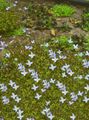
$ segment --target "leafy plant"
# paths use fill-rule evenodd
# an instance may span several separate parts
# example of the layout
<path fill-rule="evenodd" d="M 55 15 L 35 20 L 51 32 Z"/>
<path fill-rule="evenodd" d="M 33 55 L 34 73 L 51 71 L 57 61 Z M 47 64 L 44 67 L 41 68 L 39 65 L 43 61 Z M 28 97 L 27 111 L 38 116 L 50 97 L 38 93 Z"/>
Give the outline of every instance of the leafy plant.
<path fill-rule="evenodd" d="M 53 6 L 50 11 L 51 11 L 52 14 L 57 17 L 64 17 L 71 16 L 75 11 L 75 9 L 74 8 L 70 6 L 65 4 L 66 5 L 60 4 L 62 5 L 57 5 L 57 4 Z"/>
<path fill-rule="evenodd" d="M 37 27 L 34 28 L 44 29 L 47 28 L 48 29 L 53 27 L 56 23 L 54 18 L 49 14 L 48 9 L 46 6 L 36 5 L 35 5 L 31 3 L 30 2 L 29 9 L 29 15 L 34 22 L 33 24 Z"/>
<path fill-rule="evenodd" d="M 12 35 L 19 36 L 20 36 L 24 34 L 24 27 L 21 27 L 17 29 L 12 32 Z"/>
<path fill-rule="evenodd" d="M 86 38 L 85 36 L 84 47 L 87 51 L 88 49 L 89 51 L 89 36 L 87 36 Z"/>
<path fill-rule="evenodd" d="M 11 6 L 12 6 L 11 2 L 7 2 L 6 0 L 0 0 L 0 10 L 4 10 L 6 7 Z"/>
<path fill-rule="evenodd" d="M 12 13 L 13 12 L 7 11 L 9 12 L 0 12 L 0 32 L 1 34 L 6 33 L 6 34 L 13 31 L 18 28 L 20 24 L 19 23 L 19 17 Z"/>
<path fill-rule="evenodd" d="M 85 31 L 89 31 L 89 10 L 87 11 L 83 14 L 83 28 Z"/>
<path fill-rule="evenodd" d="M 55 46 L 55 45 L 59 47 L 60 46 L 62 48 L 69 49 L 67 50 L 72 50 L 73 48 L 73 43 L 69 43 L 68 41 L 70 38 L 69 37 L 65 35 L 60 35 L 62 36 L 58 36 L 52 39 L 52 45 Z M 54 44 L 53 45 L 53 43 L 54 43 Z"/>
<path fill-rule="evenodd" d="M 59 28 L 60 30 L 64 32 L 69 31 L 71 30 L 71 26 L 70 28 L 69 25 L 66 23 L 62 23 L 64 24 L 60 27 Z"/>
<path fill-rule="evenodd" d="M 68 42 L 68 38 L 65 36 L 63 35 L 57 38 L 58 42 L 62 45 L 66 45 Z"/>
<path fill-rule="evenodd" d="M 33 9 L 34 5 L 31 3 L 29 3 L 29 12 L 32 13 L 34 8 Z"/>

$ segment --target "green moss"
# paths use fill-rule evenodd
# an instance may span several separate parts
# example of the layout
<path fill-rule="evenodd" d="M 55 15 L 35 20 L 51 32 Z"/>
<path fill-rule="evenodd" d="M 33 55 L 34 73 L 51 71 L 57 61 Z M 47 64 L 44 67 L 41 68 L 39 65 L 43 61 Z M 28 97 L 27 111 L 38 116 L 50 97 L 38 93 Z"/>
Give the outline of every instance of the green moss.
<path fill-rule="evenodd" d="M 0 12 L 0 34 L 8 34 L 8 33 L 13 31 L 17 28 L 18 28 L 20 24 L 19 23 L 19 16 L 18 16 L 14 14 L 12 14 L 14 13 L 10 11 L 6 12 L 2 11 L 4 12 Z"/>
<path fill-rule="evenodd" d="M 89 50 L 89 36 L 86 36 L 84 42 L 84 49 Z"/>
<path fill-rule="evenodd" d="M 68 43 L 68 37 L 64 35 L 60 36 L 56 38 L 61 45 L 64 45 Z"/>
<path fill-rule="evenodd" d="M 53 15 L 57 17 L 67 17 L 73 15 L 73 14 L 75 11 L 76 10 L 72 7 L 68 5 L 64 5 L 62 4 L 60 5 L 55 5 L 50 9 L 52 10 L 50 10 Z"/>
<path fill-rule="evenodd" d="M 10 2 L 5 1 L 7 0 L 0 0 L 0 11 L 3 10 L 7 9 L 5 8 L 7 7 L 11 7 L 12 5 L 12 3 Z"/>
<path fill-rule="evenodd" d="M 56 23 L 54 18 L 49 14 L 48 10 L 48 6 L 34 4 L 30 3 L 29 6 L 29 18 L 26 22 L 27 25 L 27 22 L 29 26 L 33 26 L 30 24 L 33 24 L 36 29 L 49 29 L 56 26 Z"/>
<path fill-rule="evenodd" d="M 52 62 L 49 57 L 47 51 L 43 51 L 45 50 L 41 48 L 39 44 L 31 44 L 28 40 L 24 39 L 26 40 L 20 41 L 16 40 L 15 43 L 11 44 L 8 48 L 8 50 L 3 51 L 3 53 L 7 53 L 9 52 L 11 53 L 11 57 L 9 58 L 3 58 L 2 63 L 3 61 L 3 65 L 1 69 L 0 67 L 0 79 L 2 82 L 3 83 L 8 86 L 8 90 L 8 91 L 4 94 L 10 98 L 11 93 L 14 92 L 12 88 L 9 86 L 8 85 L 8 83 L 10 79 L 14 81 L 18 85 L 20 86 L 17 91 L 15 91 L 16 94 L 21 97 L 22 100 L 21 101 L 17 106 L 24 110 L 24 119 L 25 119 L 30 116 L 34 117 L 37 120 L 44 120 L 48 118 L 39 113 L 44 109 L 46 100 L 50 100 L 51 101 L 50 106 L 49 106 L 53 114 L 55 115 L 54 120 L 68 120 L 72 112 L 74 112 L 79 119 L 84 120 L 86 119 L 87 120 L 87 117 L 89 117 L 88 112 L 87 103 L 81 105 L 81 99 L 82 101 L 81 97 L 80 100 L 75 102 L 72 106 L 68 106 L 68 101 L 70 100 L 70 96 L 69 94 L 74 91 L 75 93 L 76 91 L 77 94 L 78 90 L 83 91 L 84 89 L 84 85 L 88 82 L 84 80 L 82 85 L 78 80 L 76 81 L 74 80 L 72 76 L 67 78 L 60 77 L 62 72 L 60 68 L 66 63 L 70 64 L 72 68 L 72 69 L 75 73 L 75 75 L 80 74 L 87 74 L 88 72 L 81 66 L 81 62 L 73 55 L 78 52 L 74 51 L 71 51 L 67 52 L 65 47 L 64 46 L 63 53 L 63 54 L 67 55 L 67 58 L 68 59 L 56 61 L 58 62 L 54 64 L 58 67 L 57 68 L 54 72 L 51 72 L 48 68 L 49 66 Z M 34 99 L 35 93 L 31 88 L 33 83 L 39 86 L 39 89 L 35 92 L 41 93 L 41 91 L 39 91 L 43 88 L 42 81 L 42 80 L 46 79 L 47 79 L 48 82 L 50 78 L 53 78 L 60 82 L 61 82 L 67 86 L 67 90 L 69 91 L 68 95 L 66 97 L 67 101 L 63 104 L 60 104 L 59 101 L 60 96 L 62 96 L 63 95 L 59 89 L 54 85 L 50 86 L 52 87 L 45 92 L 47 93 L 42 94 L 42 98 L 38 101 Z M 39 74 L 40 79 L 41 77 L 41 81 L 38 82 L 40 83 L 35 83 L 30 74 L 29 74 L 24 77 L 23 77 L 17 69 L 18 63 L 22 63 L 26 68 L 27 71 L 29 68 L 28 66 L 26 66 L 27 59 L 29 59 L 28 55 L 30 52 L 29 50 L 25 50 L 24 47 L 26 45 L 32 45 L 33 47 L 33 51 L 36 55 L 33 61 L 34 64 L 30 67 L 32 69 L 36 69 Z M 1 113 L 0 111 L 0 116 L 4 116 L 4 119 L 9 120 L 16 120 L 17 118 L 17 116 L 13 110 L 12 112 L 13 107 L 16 103 L 14 100 L 10 99 L 10 104 L 5 106 L 0 101 L 0 105 L 2 109 Z M 63 42 L 61 42 L 60 50 L 61 49 L 63 45 L 67 43 L 67 36 L 60 36 L 61 40 L 63 40 Z M 49 46 L 49 49 L 53 49 L 56 51 L 60 48 L 56 46 L 58 45 L 56 44 L 53 46 Z M 17 62 L 13 59 L 18 58 Z M 0 95 L 3 96 L 3 95 L 0 91 Z M 7 64 L 7 66 L 4 65 Z M 8 108 L 8 113 L 7 111 Z M 4 61 L 5 59 L 5 63 Z"/>
<path fill-rule="evenodd" d="M 69 44 L 68 40 L 71 39 L 66 35 L 62 35 L 52 38 L 52 44 L 50 40 L 49 43 L 53 46 L 62 47 L 60 48 L 65 49 L 69 50 L 67 49 L 72 50 L 73 48 L 73 43 Z"/>
<path fill-rule="evenodd" d="M 84 12 L 83 17 L 83 25 L 82 26 L 85 31 L 89 31 L 89 10 L 88 10 Z"/>
<path fill-rule="evenodd" d="M 25 28 L 24 27 L 20 27 L 20 28 L 14 30 L 11 34 L 12 35 L 19 36 L 24 35 L 25 32 L 24 31 Z"/>

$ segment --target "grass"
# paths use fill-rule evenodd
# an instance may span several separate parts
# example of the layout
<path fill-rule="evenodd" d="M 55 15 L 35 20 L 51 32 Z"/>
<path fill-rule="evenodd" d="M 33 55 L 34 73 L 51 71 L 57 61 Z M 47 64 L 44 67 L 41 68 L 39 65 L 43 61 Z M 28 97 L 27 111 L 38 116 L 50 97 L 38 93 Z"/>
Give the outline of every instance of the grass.
<path fill-rule="evenodd" d="M 74 8 L 70 6 L 65 4 L 66 5 L 62 4 L 60 5 L 55 5 L 51 8 L 50 12 L 56 17 L 68 17 L 74 14 L 75 13 L 75 9 Z"/>

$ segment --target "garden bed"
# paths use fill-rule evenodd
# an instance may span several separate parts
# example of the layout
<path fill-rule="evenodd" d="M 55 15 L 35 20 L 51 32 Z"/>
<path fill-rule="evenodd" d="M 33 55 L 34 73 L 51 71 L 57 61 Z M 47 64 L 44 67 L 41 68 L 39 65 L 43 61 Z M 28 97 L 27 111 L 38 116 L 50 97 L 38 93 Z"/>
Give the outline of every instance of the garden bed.
<path fill-rule="evenodd" d="M 89 59 L 89 11 L 88 7 L 78 4 L 75 5 L 68 1 L 68 2 L 55 1 L 51 0 L 47 1 L 42 0 L 30 1 L 29 0 L 15 1 L 12 0 L 8 2 L 3 1 L 5 0 L 0 0 L 0 61 L 0 120 L 89 120 Z"/>

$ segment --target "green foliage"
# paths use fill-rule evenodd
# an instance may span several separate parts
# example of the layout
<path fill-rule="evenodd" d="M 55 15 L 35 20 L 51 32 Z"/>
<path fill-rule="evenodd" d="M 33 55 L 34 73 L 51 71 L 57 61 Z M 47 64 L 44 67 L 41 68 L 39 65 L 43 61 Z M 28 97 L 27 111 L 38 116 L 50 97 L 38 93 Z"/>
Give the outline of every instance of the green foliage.
<path fill-rule="evenodd" d="M 12 32 L 13 31 L 17 28 L 19 27 L 19 17 L 12 13 L 13 12 L 7 11 L 9 12 L 0 12 L 0 32 L 1 34 L 5 33 L 8 34 L 8 32 Z"/>
<path fill-rule="evenodd" d="M 32 13 L 33 13 L 33 12 L 34 8 L 33 10 L 34 5 L 31 3 L 29 3 L 29 12 Z M 35 12 L 36 11 L 34 11 L 34 12 Z"/>
<path fill-rule="evenodd" d="M 70 38 L 68 36 L 65 35 L 57 36 L 57 37 L 52 38 L 52 41 L 50 43 L 52 44 L 52 46 L 58 46 L 59 47 L 60 46 L 62 48 L 67 50 L 72 50 L 73 49 L 73 43 L 70 43 L 68 41 Z M 52 43 L 51 43 L 52 42 Z"/>
<path fill-rule="evenodd" d="M 87 36 L 86 38 L 85 36 L 84 47 L 87 51 L 88 49 L 89 51 L 89 36 Z"/>
<path fill-rule="evenodd" d="M 74 91 L 76 93 L 77 93 L 79 89 L 80 91 L 84 91 L 84 85 L 88 83 L 87 82 L 86 80 L 74 80 L 74 76 L 72 76 L 64 78 L 62 76 L 62 72 L 61 68 L 66 62 L 66 64 L 70 64 L 75 76 L 83 74 L 83 79 L 85 75 L 88 74 L 88 70 L 82 67 L 81 60 L 84 60 L 85 52 L 83 58 L 80 54 L 80 57 L 78 51 L 73 49 L 73 44 L 74 43 L 68 43 L 69 36 L 63 35 L 56 37 L 55 36 L 52 40 L 50 37 L 49 41 L 45 42 L 42 47 L 38 44 L 37 43 L 37 38 L 35 44 L 32 44 L 31 41 L 34 37 L 34 35 L 31 35 L 30 38 L 28 36 L 24 37 L 23 35 L 24 33 L 23 29 L 25 28 L 23 26 L 19 24 L 19 15 L 15 15 L 10 11 L 1 13 L 0 14 L 0 33 L 10 34 L 11 35 L 20 36 L 20 35 L 23 37 L 16 37 L 14 41 L 10 44 L 7 46 L 9 47 L 2 51 L 3 57 L 1 61 L 0 59 L 0 79 L 1 83 L 5 83 L 5 84 L 8 88 L 8 89 L 5 93 L 1 93 L 1 90 L 0 93 L 0 97 L 4 96 L 4 95 L 10 98 L 10 104 L 6 105 L 3 105 L 1 98 L 0 101 L 0 105 L 1 109 L 0 113 L 0 117 L 3 116 L 5 120 L 17 120 L 17 114 L 12 110 L 14 105 L 21 108 L 24 112 L 24 118 L 22 119 L 27 119 L 27 117 L 35 117 L 36 120 L 46 120 L 47 118 L 43 115 L 40 113 L 45 106 L 46 102 L 46 100 L 50 100 L 51 102 L 49 106 L 52 112 L 55 117 L 54 120 L 69 120 L 70 115 L 73 111 L 76 115 L 76 119 L 83 120 L 87 120 L 89 116 L 87 113 L 89 113 L 89 110 L 87 106 L 89 104 L 83 102 L 83 96 L 78 99 L 75 103 L 69 106 L 67 101 L 70 101 L 70 93 Z M 48 11 L 48 8 L 45 6 L 40 6 L 42 5 L 37 6 L 36 4 L 30 4 L 29 7 L 29 20 L 33 20 L 33 27 L 35 26 L 40 29 L 42 28 L 46 28 L 48 29 L 55 26 L 54 25 L 55 21 Z M 49 81 L 50 83 L 50 78 L 52 78 L 60 82 L 63 82 L 67 87 L 68 93 L 65 97 L 61 92 L 56 86 L 56 84 L 51 84 L 51 86 L 43 95 L 41 90 L 43 87 L 42 81 L 46 79 L 48 83 Z M 29 73 L 24 77 L 25 76 L 22 76 L 18 70 L 18 64 L 21 63 L 25 66 L 26 70 L 31 69 L 35 69 L 39 74 L 39 76 L 41 80 L 37 83 L 35 82 Z M 56 54 L 59 49 L 62 51 L 61 55 L 57 54 L 57 58 L 63 55 L 68 57 L 65 60 L 59 59 L 55 64 L 57 67 L 55 71 L 48 70 L 51 63 L 53 64 L 53 62 L 50 58 L 48 54 L 48 51 L 52 49 Z M 20 86 L 18 90 L 16 91 L 13 90 L 8 84 L 10 80 L 12 80 L 17 83 L 16 84 Z M 11 95 L 14 91 L 19 97 L 21 97 L 21 101 L 18 105 L 11 97 Z M 89 50 L 89 37 L 85 38 L 84 46 L 86 50 Z M 38 102 L 35 98 L 35 96 L 36 92 L 41 93 L 42 97 Z M 59 100 L 62 95 L 65 99 L 66 97 L 66 101 L 64 104 L 60 104 Z M 33 84 L 35 84 L 40 87 L 35 91 L 37 92 L 31 90 Z M 31 51 L 36 55 L 33 60 L 28 56 L 31 52 Z M 27 66 L 27 60 L 31 60 L 33 63 L 31 67 Z M 62 30 L 64 31 L 69 29 L 67 25 L 65 24 L 64 23 Z M 34 48 L 31 50 L 25 50 L 25 46 L 31 46 Z M 6 53 L 10 53 L 11 54 L 10 58 L 6 58 L 4 57 Z M 82 44 L 79 44 L 79 50 L 82 51 Z M 75 43 L 79 43 L 79 42 L 76 38 L 76 41 L 73 39 Z M 63 13 L 59 13 L 62 15 L 63 17 L 64 13 Z M 86 15 L 87 19 L 89 16 L 87 15 Z M 47 43 L 49 43 L 49 46 L 47 46 Z M 76 53 L 78 56 L 75 57 Z M 57 40 L 58 42 L 55 41 Z M 73 50 L 71 51 L 72 48 Z"/>
<path fill-rule="evenodd" d="M 59 28 L 60 30 L 64 32 L 68 31 L 72 30 L 71 29 L 67 23 L 62 23 L 64 24 L 60 27 Z"/>
<path fill-rule="evenodd" d="M 53 37 L 54 44 L 56 42 L 59 46 L 66 47 L 68 46 L 68 37 L 64 35 L 60 35 L 62 36 L 58 36 L 54 38 Z"/>
<path fill-rule="evenodd" d="M 52 28 L 54 23 L 52 21 L 52 17 L 44 16 L 44 14 L 42 18 L 41 16 L 41 20 L 39 17 L 39 21 L 38 19 L 37 24 L 38 28 L 48 28 L 46 29 Z"/>
<path fill-rule="evenodd" d="M 70 6 L 65 4 L 66 5 L 60 4 L 62 5 L 56 5 L 58 4 L 55 5 L 51 8 L 51 12 L 54 16 L 59 17 L 64 17 L 71 16 L 75 11 L 75 9 L 74 8 Z"/>
<path fill-rule="evenodd" d="M 89 12 L 87 13 L 85 13 L 84 16 L 88 21 L 89 17 Z"/>
<path fill-rule="evenodd" d="M 89 31 L 89 10 L 87 11 L 83 14 L 83 28 L 85 31 Z"/>
<path fill-rule="evenodd" d="M 48 11 L 48 7 L 43 5 L 42 7 L 42 5 L 38 5 L 30 3 L 29 6 L 29 16 L 32 18 L 28 20 L 32 21 L 31 20 L 31 19 L 35 22 L 33 23 L 36 27 L 37 28 L 42 29 L 46 29 L 44 28 L 48 29 L 53 27 L 56 23 L 55 24 L 55 19 L 50 15 Z"/>
<path fill-rule="evenodd" d="M 53 72 L 48 69 L 49 66 L 52 62 L 48 55 L 48 53 L 42 49 L 39 44 L 35 44 L 33 45 L 28 39 L 28 43 L 25 38 L 25 40 L 21 41 L 16 40 L 15 43 L 10 44 L 10 46 L 8 46 L 8 50 L 3 51 L 4 53 L 5 54 L 10 52 L 11 53 L 11 57 L 9 58 L 4 58 L 3 63 L 2 69 L 0 69 L 0 77 L 1 83 L 5 83 L 8 87 L 8 91 L 4 94 L 9 98 L 11 98 L 12 91 L 13 92 L 14 92 L 12 88 L 8 86 L 8 85 L 10 79 L 16 82 L 16 84 L 20 86 L 16 92 L 15 90 L 15 94 L 17 94 L 20 98 L 21 96 L 21 101 L 18 105 L 14 100 L 11 99 L 10 104 L 8 105 L 3 105 L 2 101 L 0 105 L 1 105 L 2 111 L 0 112 L 0 116 L 2 116 L 7 120 L 16 120 L 17 118 L 17 116 L 13 110 L 12 110 L 14 105 L 16 105 L 22 109 L 20 110 L 24 110 L 24 118 L 22 119 L 26 119 L 29 115 L 29 117 L 31 116 L 35 117 L 36 120 L 46 120 L 47 118 L 41 114 L 40 113 L 43 109 L 45 105 L 46 100 L 50 100 L 51 101 L 50 108 L 52 112 L 55 116 L 54 120 L 68 120 L 71 112 L 75 112 L 76 116 L 80 117 L 79 118 L 79 120 L 87 120 L 87 113 L 89 110 L 87 107 L 84 107 L 86 105 L 87 106 L 87 103 L 84 103 L 81 106 L 81 99 L 82 101 L 81 97 L 79 102 L 78 99 L 73 105 L 68 107 L 68 102 L 70 99 L 69 94 L 74 91 L 76 93 L 79 91 L 77 90 L 83 91 L 84 89 L 84 87 L 80 87 L 80 90 L 79 87 L 81 85 L 85 86 L 84 85 L 88 82 L 82 79 L 83 83 L 81 81 L 75 81 L 73 76 L 66 78 L 62 78 L 61 76 L 62 72 L 60 68 L 66 63 L 69 64 L 71 64 L 72 69 L 75 73 L 75 75 L 79 74 L 80 75 L 82 70 L 82 73 L 86 75 L 88 72 L 81 66 L 81 62 L 77 60 L 77 58 L 73 55 L 77 53 L 77 51 L 66 51 L 66 48 L 63 49 L 63 53 L 61 55 L 65 54 L 63 55 L 69 56 L 64 60 L 58 60 L 55 64 L 57 67 L 57 69 Z M 33 60 L 34 64 L 30 67 L 32 69 L 36 69 L 40 75 L 41 81 L 38 82 L 40 83 L 36 83 L 39 87 L 36 92 L 39 93 L 41 88 L 43 88 L 42 81 L 43 79 L 47 79 L 48 83 L 50 78 L 54 78 L 60 82 L 62 82 L 68 86 L 67 88 L 69 93 L 68 94 L 66 97 L 67 100 L 68 101 L 63 104 L 60 104 L 59 102 L 60 96 L 64 96 L 63 95 L 59 89 L 53 84 L 52 85 L 46 92 L 45 94 L 42 94 L 42 98 L 38 101 L 35 100 L 35 93 L 31 88 L 33 84 L 35 84 L 35 81 L 32 79 L 30 74 L 29 74 L 24 77 L 23 77 L 17 69 L 17 67 L 20 62 L 26 67 L 26 71 L 30 68 L 27 66 L 26 65 L 26 63 L 29 58 L 30 57 L 27 57 L 30 52 L 30 51 L 24 49 L 25 45 L 29 45 L 33 46 L 33 50 L 36 55 L 34 59 Z M 68 44 L 67 43 L 67 36 L 60 36 L 61 40 L 63 40 L 63 43 L 60 44 Z M 57 48 L 57 44 L 55 44 L 55 51 L 61 50 L 62 46 L 62 45 L 61 46 Z M 54 48 L 49 45 L 49 49 L 54 49 Z M 82 111 L 81 115 L 79 115 L 78 111 Z M 15 58 L 18 58 L 17 62 L 16 60 L 15 62 Z M 3 95 L 3 93 L 2 92 L 1 95 L 1 99 Z M 8 111 L 7 113 L 7 109 L 8 107 Z M 10 119 L 9 117 L 10 115 Z"/>
<path fill-rule="evenodd" d="M 5 8 L 12 5 L 11 3 L 6 1 L 7 0 L 0 0 L 0 10 L 5 10 Z"/>
<path fill-rule="evenodd" d="M 64 45 L 68 44 L 68 39 L 65 35 L 61 35 L 63 36 L 57 37 L 57 39 L 60 45 Z"/>
<path fill-rule="evenodd" d="M 11 34 L 16 36 L 20 36 L 24 34 L 24 27 L 21 27 L 17 29 L 12 32 Z"/>

